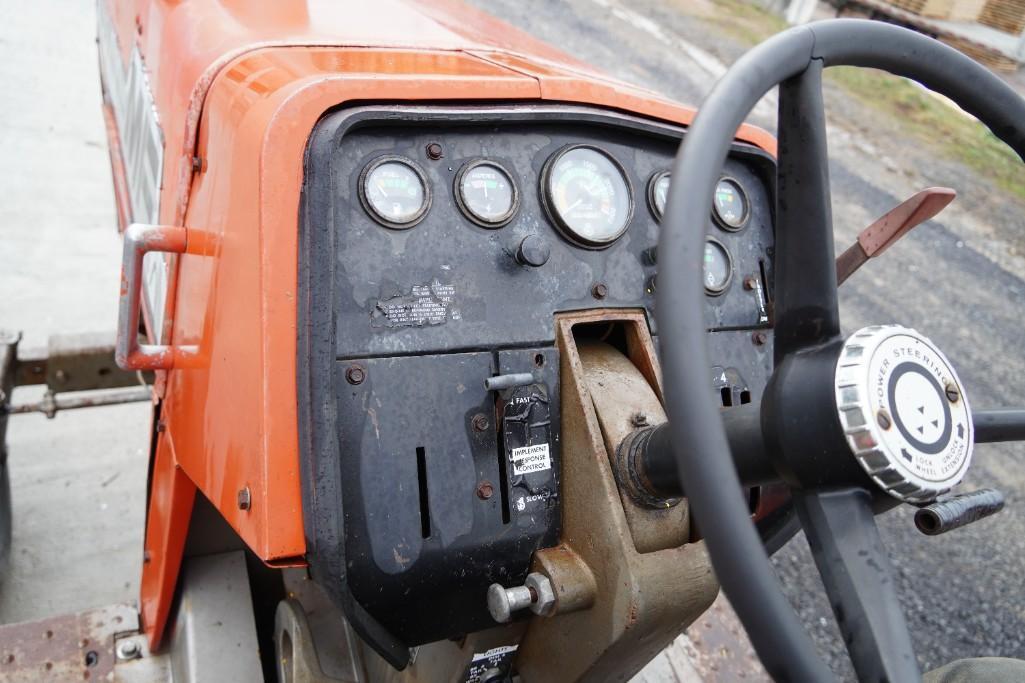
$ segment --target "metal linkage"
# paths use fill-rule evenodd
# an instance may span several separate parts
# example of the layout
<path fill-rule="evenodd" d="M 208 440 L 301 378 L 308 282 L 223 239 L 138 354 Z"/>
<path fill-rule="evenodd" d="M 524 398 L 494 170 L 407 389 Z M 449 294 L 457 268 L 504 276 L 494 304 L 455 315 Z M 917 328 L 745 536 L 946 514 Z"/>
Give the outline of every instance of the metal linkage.
<path fill-rule="evenodd" d="M 148 386 L 143 385 L 124 389 L 116 389 L 100 392 L 91 392 L 86 395 L 60 395 L 48 390 L 41 401 L 37 402 L 18 404 L 7 407 L 0 405 L 0 411 L 9 414 L 24 414 L 38 412 L 45 414 L 48 418 L 52 418 L 61 410 L 117 405 L 128 403 L 148 401 L 152 399 L 152 389 Z"/>

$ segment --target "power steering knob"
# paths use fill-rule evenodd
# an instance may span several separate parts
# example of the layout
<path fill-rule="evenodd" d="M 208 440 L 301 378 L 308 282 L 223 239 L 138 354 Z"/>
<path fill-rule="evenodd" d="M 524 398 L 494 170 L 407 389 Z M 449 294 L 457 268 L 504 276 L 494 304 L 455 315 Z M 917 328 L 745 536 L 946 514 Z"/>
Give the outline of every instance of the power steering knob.
<path fill-rule="evenodd" d="M 962 384 L 950 363 L 931 341 L 914 330 L 897 325 L 864 327 L 847 339 L 843 346 L 836 366 L 834 387 L 839 419 L 854 457 L 873 480 L 889 494 L 905 502 L 919 503 L 932 500 L 961 481 L 970 465 L 974 442 L 972 417 Z"/>

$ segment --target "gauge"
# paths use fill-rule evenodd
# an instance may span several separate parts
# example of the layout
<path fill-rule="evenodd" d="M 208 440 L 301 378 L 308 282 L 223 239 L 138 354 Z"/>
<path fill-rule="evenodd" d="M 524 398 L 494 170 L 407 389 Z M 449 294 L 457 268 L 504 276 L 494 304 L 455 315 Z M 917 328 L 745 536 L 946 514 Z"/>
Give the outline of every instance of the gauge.
<path fill-rule="evenodd" d="M 626 231 L 633 212 L 633 202 L 631 188 L 622 167 L 608 154 L 595 147 L 579 145 L 563 148 L 547 161 L 542 172 L 542 201 L 550 217 L 569 240 L 586 248 L 600 248 L 608 246 Z"/>
<path fill-rule="evenodd" d="M 362 172 L 360 180 L 360 196 L 366 210 L 379 222 L 387 227 L 403 229 L 411 227 L 423 218 L 430 206 L 431 197 L 423 170 L 411 160 L 395 156 L 385 156 L 372 161 Z"/>
<path fill-rule="evenodd" d="M 667 202 L 670 183 L 670 173 L 666 170 L 653 175 L 649 181 L 648 186 L 648 196 L 649 206 L 653 214 L 657 220 L 661 220 L 663 216 Z"/>
<path fill-rule="evenodd" d="M 714 197 L 714 215 L 720 227 L 732 231 L 740 230 L 747 223 L 749 216 L 749 204 L 747 196 L 740 182 L 730 177 L 722 177 L 716 187 Z"/>
<path fill-rule="evenodd" d="M 495 162 L 480 160 L 467 163 L 458 174 L 455 183 L 455 192 L 457 201 L 460 207 L 470 220 L 484 227 L 493 228 L 507 224 L 512 218 L 518 206 L 519 197 L 514 181 L 504 167 Z"/>
<path fill-rule="evenodd" d="M 726 247 L 720 242 L 713 238 L 707 238 L 705 246 L 703 275 L 704 285 L 707 293 L 711 295 L 718 295 L 725 291 L 729 285 L 733 274 L 733 268 L 732 257 Z"/>

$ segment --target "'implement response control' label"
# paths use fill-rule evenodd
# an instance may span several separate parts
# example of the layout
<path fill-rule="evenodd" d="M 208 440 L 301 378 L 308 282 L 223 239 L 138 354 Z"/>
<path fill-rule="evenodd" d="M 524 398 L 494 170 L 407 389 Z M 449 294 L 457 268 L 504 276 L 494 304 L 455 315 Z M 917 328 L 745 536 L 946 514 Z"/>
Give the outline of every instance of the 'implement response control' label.
<path fill-rule="evenodd" d="M 551 469 L 551 461 L 548 443 L 522 447 L 512 449 L 511 454 L 514 475 L 517 476 Z"/>

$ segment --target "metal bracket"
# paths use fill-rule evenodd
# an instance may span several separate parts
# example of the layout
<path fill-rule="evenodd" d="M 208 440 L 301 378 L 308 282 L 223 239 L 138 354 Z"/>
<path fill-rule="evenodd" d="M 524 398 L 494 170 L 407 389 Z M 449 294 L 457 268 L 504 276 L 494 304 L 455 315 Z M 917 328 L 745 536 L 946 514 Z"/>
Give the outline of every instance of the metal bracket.
<path fill-rule="evenodd" d="M 115 350 L 115 359 L 118 366 L 126 370 L 169 370 L 190 351 L 167 345 L 139 344 L 138 335 L 141 300 L 141 291 L 144 255 L 150 252 L 185 253 L 188 245 L 188 231 L 186 227 L 140 224 L 131 224 L 124 234 L 123 257 L 117 334 Z"/>

